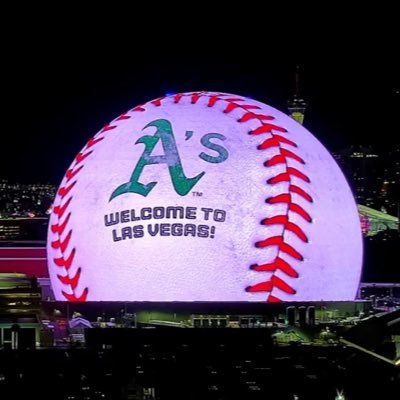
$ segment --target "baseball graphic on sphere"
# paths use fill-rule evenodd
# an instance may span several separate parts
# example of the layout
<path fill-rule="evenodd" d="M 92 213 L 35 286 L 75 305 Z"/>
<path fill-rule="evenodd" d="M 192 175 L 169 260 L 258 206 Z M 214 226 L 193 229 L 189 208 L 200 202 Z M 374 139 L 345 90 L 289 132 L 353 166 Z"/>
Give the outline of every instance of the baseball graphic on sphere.
<path fill-rule="evenodd" d="M 331 155 L 315 137 L 290 117 L 263 103 L 237 95 L 207 92 L 192 92 L 162 97 L 131 109 L 108 124 L 90 140 L 75 158 L 65 175 L 56 196 L 49 224 L 48 245 L 49 272 L 56 299 L 70 301 L 313 301 L 354 300 L 358 288 L 362 264 L 362 244 L 359 217 L 352 193 L 342 173 Z"/>

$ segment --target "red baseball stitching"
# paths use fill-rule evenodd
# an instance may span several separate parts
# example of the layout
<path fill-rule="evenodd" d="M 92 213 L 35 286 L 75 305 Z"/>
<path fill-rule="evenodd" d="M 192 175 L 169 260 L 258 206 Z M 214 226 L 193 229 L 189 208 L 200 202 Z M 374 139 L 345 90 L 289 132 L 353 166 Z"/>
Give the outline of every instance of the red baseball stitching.
<path fill-rule="evenodd" d="M 283 164 L 285 171 L 267 180 L 267 185 L 274 185 L 281 182 L 289 182 L 288 192 L 282 193 L 266 199 L 266 204 L 273 204 L 282 203 L 287 205 L 286 213 L 263 219 L 261 225 L 280 225 L 284 227 L 281 235 L 266 238 L 255 243 L 256 248 L 263 248 L 274 246 L 278 248 L 277 254 L 272 262 L 264 264 L 254 264 L 250 266 L 251 270 L 272 272 L 270 279 L 244 288 L 249 292 L 270 292 L 276 288 L 288 294 L 296 294 L 296 289 L 274 274 L 279 270 L 291 278 L 298 278 L 299 275 L 293 265 L 282 257 L 287 256 L 296 260 L 303 261 L 303 256 L 295 247 L 285 241 L 284 236 L 286 231 L 291 232 L 302 242 L 308 242 L 307 236 L 301 227 L 290 219 L 289 210 L 301 217 L 308 223 L 312 222 L 311 217 L 303 207 L 293 201 L 292 194 L 296 194 L 311 204 L 313 200 L 305 189 L 292 183 L 292 177 L 296 177 L 299 181 L 310 183 L 310 178 L 297 168 L 288 166 L 288 159 L 298 163 L 300 167 L 306 163 L 295 151 L 298 144 L 281 135 L 287 133 L 286 128 L 270 123 L 276 118 L 255 112 L 261 108 L 256 105 L 243 103 L 245 99 L 223 94 L 210 94 L 202 92 L 173 95 L 174 103 L 178 104 L 183 97 L 190 97 L 191 103 L 196 104 L 201 97 L 208 98 L 207 107 L 213 107 L 219 101 L 226 102 L 226 106 L 222 113 L 227 114 L 237 109 L 244 112 L 237 122 L 242 123 L 252 120 L 258 121 L 260 125 L 248 133 L 252 135 L 269 134 L 268 138 L 258 145 L 258 150 L 264 150 L 275 147 L 279 149 L 279 153 L 263 163 L 265 167 Z M 62 269 L 63 274 L 56 274 L 58 278 L 68 291 L 62 291 L 63 296 L 69 301 L 86 301 L 89 289 L 85 288 L 78 294 L 77 289 L 82 272 L 82 267 L 71 269 L 77 249 L 69 246 L 74 231 L 68 227 L 71 214 L 69 207 L 73 198 L 73 189 L 85 164 L 85 160 L 93 153 L 97 144 L 105 138 L 105 134 L 119 126 L 115 124 L 108 124 L 86 144 L 84 148 L 76 157 L 71 167 L 64 176 L 63 183 L 58 192 L 59 196 L 59 203 L 55 206 L 53 212 L 57 221 L 49 227 L 56 238 L 51 243 L 52 248 L 60 251 L 61 256 L 53 259 L 55 265 Z M 160 107 L 165 97 L 160 97 L 144 105 L 138 106 L 129 111 L 134 112 L 144 112 L 149 105 Z M 132 117 L 123 113 L 114 121 L 123 121 Z M 279 298 L 269 294 L 267 302 L 280 302 Z M 290 146 L 290 150 L 282 145 Z"/>

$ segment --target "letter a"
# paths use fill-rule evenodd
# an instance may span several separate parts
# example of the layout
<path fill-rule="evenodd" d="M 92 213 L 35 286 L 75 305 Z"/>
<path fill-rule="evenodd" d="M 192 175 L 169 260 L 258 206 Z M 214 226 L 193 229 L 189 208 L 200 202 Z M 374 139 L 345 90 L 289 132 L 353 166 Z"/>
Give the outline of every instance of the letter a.
<path fill-rule="evenodd" d="M 181 196 L 185 196 L 201 178 L 205 173 L 205 171 L 192 178 L 187 178 L 184 173 L 171 125 L 169 121 L 164 119 L 159 119 L 149 123 L 143 129 L 153 126 L 157 128 L 156 132 L 153 136 L 147 135 L 138 139 L 135 144 L 142 143 L 146 146 L 132 174 L 129 182 L 121 185 L 113 191 L 110 200 L 124 193 L 136 193 L 146 197 L 158 182 L 152 182 L 145 184 L 139 182 L 140 176 L 145 166 L 155 164 L 167 164 L 174 189 Z M 151 156 L 152 153 L 159 140 L 161 139 L 164 155 Z"/>

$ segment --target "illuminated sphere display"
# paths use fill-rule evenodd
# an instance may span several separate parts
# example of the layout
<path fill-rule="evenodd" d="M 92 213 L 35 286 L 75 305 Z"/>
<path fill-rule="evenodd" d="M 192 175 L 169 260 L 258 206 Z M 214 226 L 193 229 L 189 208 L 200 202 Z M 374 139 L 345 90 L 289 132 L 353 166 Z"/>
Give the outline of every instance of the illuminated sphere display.
<path fill-rule="evenodd" d="M 290 117 L 265 104 L 238 95 L 204 92 L 195 92 L 162 97 L 131 109 L 107 125 L 90 140 L 72 162 L 58 190 L 49 224 L 48 245 L 49 271 L 56 300 L 83 301 L 311 301 L 354 300 L 358 287 L 362 263 L 361 229 L 356 205 L 349 187 L 341 171 L 329 153 L 314 136 Z"/>

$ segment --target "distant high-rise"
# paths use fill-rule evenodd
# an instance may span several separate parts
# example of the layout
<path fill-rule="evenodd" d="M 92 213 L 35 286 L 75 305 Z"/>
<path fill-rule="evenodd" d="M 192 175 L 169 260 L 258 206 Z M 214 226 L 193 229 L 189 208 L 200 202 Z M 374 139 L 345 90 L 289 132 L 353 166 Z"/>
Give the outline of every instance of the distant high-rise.
<path fill-rule="evenodd" d="M 287 101 L 287 106 L 289 111 L 289 115 L 294 119 L 302 125 L 304 121 L 304 115 L 308 104 L 306 102 L 300 95 L 300 85 L 299 68 L 297 65 L 295 76 L 295 93 L 291 99 Z"/>

